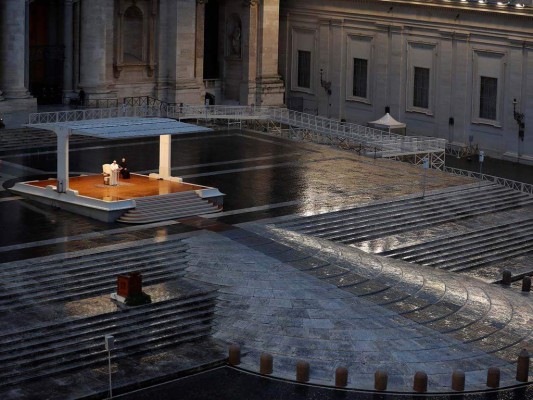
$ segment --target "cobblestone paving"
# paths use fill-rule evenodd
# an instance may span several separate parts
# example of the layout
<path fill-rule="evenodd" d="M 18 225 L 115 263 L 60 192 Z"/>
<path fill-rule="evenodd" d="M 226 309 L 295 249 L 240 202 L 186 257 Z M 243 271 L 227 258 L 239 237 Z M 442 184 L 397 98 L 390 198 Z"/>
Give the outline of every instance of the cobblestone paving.
<path fill-rule="evenodd" d="M 530 300 L 480 281 L 412 265 L 401 261 L 386 259 L 311 238 L 298 237 L 255 223 L 244 225 L 249 231 L 243 229 L 225 232 L 221 235 L 205 234 L 189 239 L 191 260 L 188 272 L 189 277 L 221 286 L 215 337 L 242 345 L 244 353 L 242 368 L 258 372 L 260 352 L 270 352 L 274 359 L 274 376 L 294 379 L 296 362 L 303 359 L 311 363 L 311 382 L 332 385 L 336 368 L 341 365 L 349 368 L 349 387 L 372 388 L 374 371 L 381 367 L 388 371 L 391 390 L 410 391 L 414 372 L 421 370 L 429 374 L 431 391 L 449 390 L 452 370 L 459 369 L 466 371 L 467 389 L 485 389 L 487 368 L 494 366 L 502 368 L 502 384 L 515 384 L 515 359 L 522 346 L 531 349 L 532 304 Z"/>

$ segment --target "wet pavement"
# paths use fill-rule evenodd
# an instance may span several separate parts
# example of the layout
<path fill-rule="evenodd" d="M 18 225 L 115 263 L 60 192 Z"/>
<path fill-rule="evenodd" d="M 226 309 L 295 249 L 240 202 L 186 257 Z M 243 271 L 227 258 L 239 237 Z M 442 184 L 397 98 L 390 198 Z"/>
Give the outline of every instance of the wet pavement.
<path fill-rule="evenodd" d="M 331 386 L 336 366 L 349 365 L 349 389 L 371 389 L 376 368 L 389 369 L 391 390 L 410 392 L 414 371 L 428 371 L 431 391 L 448 391 L 450 372 L 458 367 L 466 371 L 468 390 L 484 390 L 487 367 L 500 366 L 503 385 L 514 385 L 515 348 L 531 348 L 531 300 L 512 289 L 505 290 L 478 280 L 362 252 L 362 247 L 373 252 L 417 243 L 421 236 L 437 238 L 451 231 L 472 231 L 495 218 L 493 214 L 437 227 L 430 232 L 410 231 L 348 248 L 334 243 L 272 229 L 279 219 L 322 214 L 378 201 L 419 196 L 424 181 L 420 168 L 385 160 L 359 157 L 351 153 L 307 143 L 296 143 L 272 136 L 242 131 L 223 131 L 209 135 L 194 135 L 173 140 L 172 171 L 192 183 L 213 186 L 226 194 L 224 211 L 219 215 L 179 222 L 171 221 L 139 226 L 107 224 L 30 202 L 0 190 L 0 267 L 25 260 L 30 264 L 39 256 L 59 261 L 68 255 L 88 254 L 111 244 L 121 246 L 154 239 L 163 242 L 178 234 L 188 247 L 187 277 L 220 290 L 212 334 L 217 344 L 202 346 L 205 350 L 194 360 L 194 344 L 181 352 L 168 351 L 152 358 L 150 366 L 133 358 L 124 361 L 124 372 L 116 372 L 121 390 L 132 390 L 144 367 L 149 369 L 151 384 L 199 365 L 221 361 L 220 344 L 239 343 L 244 348 L 242 370 L 257 372 L 259 355 L 263 351 L 274 353 L 274 377 L 293 380 L 295 361 L 302 358 L 311 361 L 311 384 Z M 226 368 L 195 376 L 127 398 L 164 397 L 178 390 L 188 398 L 209 399 L 219 390 L 219 398 L 410 398 L 397 395 L 386 397 L 291 384 L 287 382 L 263 378 Z M 76 173 L 99 172 L 103 163 L 126 156 L 132 171 L 146 173 L 156 170 L 158 149 L 155 141 L 136 141 L 80 144 L 71 151 L 71 169 Z M 27 152 L 22 148 L 0 157 L 0 180 L 7 188 L 17 177 L 54 174 L 55 152 L 48 150 Z M 99 375 L 83 379 L 84 372 L 75 373 L 48 393 L 49 398 L 105 397 L 105 364 Z M 426 190 L 435 192 L 471 184 L 471 180 L 430 170 Z M 44 381 L 11 390 L 8 398 L 39 398 Z M 464 398 L 530 398 L 530 391 L 492 395 L 470 395 Z M 519 209 L 496 216 L 502 220 L 522 220 Z M 170 362 L 186 354 L 189 358 L 188 364 Z M 512 261 L 519 267 L 530 260 L 526 254 L 523 261 Z M 80 390 L 65 391 L 75 381 Z M 496 272 L 485 272 L 489 282 Z"/>

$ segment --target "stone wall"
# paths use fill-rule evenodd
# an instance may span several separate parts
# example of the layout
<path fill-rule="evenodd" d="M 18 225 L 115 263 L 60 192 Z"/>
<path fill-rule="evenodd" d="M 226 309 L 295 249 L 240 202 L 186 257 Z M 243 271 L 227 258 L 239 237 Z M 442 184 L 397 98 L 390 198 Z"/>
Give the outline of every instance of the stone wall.
<path fill-rule="evenodd" d="M 429 4 L 362 0 L 307 1 L 287 0 L 282 3 L 280 39 L 280 68 L 286 83 L 287 96 L 306 104 L 316 103 L 320 114 L 363 124 L 381 117 L 387 108 L 396 119 L 407 124 L 408 134 L 440 137 L 455 143 L 470 144 L 470 139 L 488 154 L 525 162 L 533 161 L 533 117 L 528 111 L 533 105 L 533 10 L 527 8 L 502 12 L 496 5 L 481 8 L 476 4 Z M 492 78 L 497 82 L 497 97 L 495 115 L 489 118 L 480 117 L 481 76 Z M 311 88 L 298 88 L 295 82 L 297 71 L 296 53 L 305 47 L 312 51 Z M 426 68 L 429 72 L 429 100 L 426 107 L 413 106 L 414 68 Z M 358 97 L 353 95 L 354 63 L 356 58 L 368 60 L 368 77 L 365 97 Z M 513 115 L 513 98 L 517 99 L 516 109 L 525 113 L 525 136 L 523 142 L 518 136 L 518 126 Z M 330 95 L 327 89 L 330 83 Z"/>

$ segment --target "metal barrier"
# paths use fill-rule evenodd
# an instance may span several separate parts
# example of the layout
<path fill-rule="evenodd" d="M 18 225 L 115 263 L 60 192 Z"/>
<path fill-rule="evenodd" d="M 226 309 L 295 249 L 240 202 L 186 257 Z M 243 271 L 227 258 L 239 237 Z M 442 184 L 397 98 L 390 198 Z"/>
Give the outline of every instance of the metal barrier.
<path fill-rule="evenodd" d="M 134 117 L 155 116 L 179 119 L 216 120 L 237 120 L 241 122 L 248 120 L 261 120 L 273 122 L 279 124 L 279 133 L 284 125 L 294 131 L 306 131 L 311 133 L 310 138 L 320 143 L 343 144 L 355 144 L 360 147 L 359 152 L 363 154 L 396 159 L 404 159 L 411 156 L 410 163 L 419 164 L 424 157 L 429 157 L 431 168 L 442 169 L 444 165 L 445 139 L 441 139 L 425 137 L 407 137 L 368 127 L 339 121 L 278 107 L 195 105 L 170 104 L 150 97 L 125 98 L 125 103 L 119 107 L 30 114 L 30 124 L 54 123 L 90 119 L 121 117 Z"/>
<path fill-rule="evenodd" d="M 477 179 L 484 181 L 488 181 L 499 185 L 528 194 L 533 194 L 533 185 L 527 183 L 515 181 L 508 179 L 500 177 L 489 175 L 483 174 L 476 172 L 450 167 L 445 167 L 444 170 L 446 172 Z"/>

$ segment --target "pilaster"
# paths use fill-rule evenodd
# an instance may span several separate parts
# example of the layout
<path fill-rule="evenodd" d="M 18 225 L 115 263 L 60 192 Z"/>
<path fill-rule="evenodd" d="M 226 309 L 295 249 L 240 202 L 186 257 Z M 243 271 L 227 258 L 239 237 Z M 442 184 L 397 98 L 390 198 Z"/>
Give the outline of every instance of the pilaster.
<path fill-rule="evenodd" d="M 65 49 L 63 71 L 63 101 L 68 104 L 70 98 L 75 97 L 73 90 L 73 49 L 74 43 L 73 39 L 74 35 L 73 28 L 73 0 L 64 0 L 64 43 Z"/>
<path fill-rule="evenodd" d="M 27 99 L 31 97 L 25 85 L 26 43 L 26 0 L 2 0 L 0 3 L 0 87 L 3 91 L 2 96 L 5 99 Z"/>
<path fill-rule="evenodd" d="M 280 4 L 280 0 L 263 0 L 260 6 L 259 13 L 258 40 L 258 63 L 257 67 L 258 75 L 256 79 L 256 95 L 255 104 L 260 105 L 282 105 L 284 98 L 284 84 L 278 72 L 279 36 Z"/>
<path fill-rule="evenodd" d="M 243 59 L 242 72 L 242 79 L 240 87 L 240 104 L 255 104 L 257 87 L 256 79 L 257 75 L 257 59 L 258 15 L 258 6 L 259 0 L 244 0 L 242 5 L 244 9 L 243 16 L 242 55 Z"/>
<path fill-rule="evenodd" d="M 197 63 L 196 50 L 197 46 L 196 41 L 198 39 L 196 26 L 197 16 L 197 0 L 179 0 L 167 3 L 168 18 L 167 23 L 169 27 L 166 40 L 167 44 L 170 48 L 168 55 L 169 61 L 166 65 L 166 71 L 160 71 L 167 74 L 166 84 L 167 86 L 167 98 L 170 102 L 194 104 L 204 104 L 205 92 L 202 77 L 196 77 L 196 61 Z"/>
<path fill-rule="evenodd" d="M 107 68 L 108 60 L 107 32 L 110 27 L 107 25 L 112 24 L 112 3 L 107 0 L 96 0 L 86 1 L 81 1 L 81 34 L 80 69 L 80 87 L 84 89 L 89 99 L 94 98 L 108 98 L 112 96 L 108 86 Z"/>

